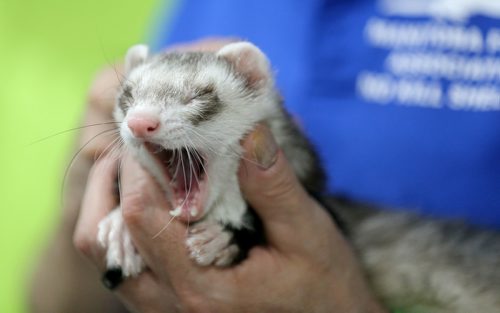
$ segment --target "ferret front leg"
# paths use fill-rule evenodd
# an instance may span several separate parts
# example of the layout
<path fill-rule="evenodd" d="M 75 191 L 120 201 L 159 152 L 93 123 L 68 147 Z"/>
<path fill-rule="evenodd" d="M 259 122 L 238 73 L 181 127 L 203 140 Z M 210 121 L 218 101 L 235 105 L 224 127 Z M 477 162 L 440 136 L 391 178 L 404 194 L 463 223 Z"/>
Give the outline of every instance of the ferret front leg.
<path fill-rule="evenodd" d="M 144 267 L 144 263 L 141 256 L 138 253 L 132 242 L 130 234 L 124 222 L 121 210 L 120 208 L 116 208 L 105 217 L 98 225 L 98 242 L 106 251 L 106 264 L 107 270 L 117 273 L 121 272 L 123 277 L 131 277 L 136 276 L 141 272 Z"/>
<path fill-rule="evenodd" d="M 201 221 L 190 227 L 189 234 L 186 243 L 190 253 L 190 257 L 198 264 L 202 266 L 214 265 L 219 266 L 227 266 L 233 264 L 240 254 L 240 247 L 234 240 L 234 228 L 238 229 L 243 227 L 244 217 L 247 206 L 241 195 L 237 184 L 235 188 L 226 190 L 220 200 L 216 202 L 217 206 L 213 208 L 205 220 Z"/>
<path fill-rule="evenodd" d="M 221 224 L 215 221 L 203 221 L 198 223 L 190 228 L 186 243 L 191 257 L 198 265 L 203 266 L 216 265 L 214 266 L 224 267 L 232 264 L 239 252 L 239 247 L 235 244 L 232 243 L 233 234 L 231 231 L 227 231 Z"/>

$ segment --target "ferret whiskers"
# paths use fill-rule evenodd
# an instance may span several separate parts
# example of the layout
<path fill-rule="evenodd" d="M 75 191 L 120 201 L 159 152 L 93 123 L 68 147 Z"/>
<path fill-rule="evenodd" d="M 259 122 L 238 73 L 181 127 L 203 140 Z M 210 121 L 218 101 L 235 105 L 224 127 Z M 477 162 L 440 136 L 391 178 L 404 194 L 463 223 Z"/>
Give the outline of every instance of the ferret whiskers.
<path fill-rule="evenodd" d="M 152 237 L 153 240 L 160 236 L 163 231 L 165 231 L 171 223 L 176 217 L 177 216 L 171 216 L 171 217 L 165 226 Z"/>
<path fill-rule="evenodd" d="M 102 131 L 95 135 L 90 139 L 83 145 L 81 146 L 73 156 L 70 161 L 64 173 L 63 178 L 61 189 L 61 202 L 64 206 L 64 190 L 68 176 L 69 172 L 71 169 L 76 159 L 85 148 L 86 147 L 94 140 L 100 136 L 116 130 L 116 128 L 111 128 L 113 129 L 109 129 Z"/>
<path fill-rule="evenodd" d="M 28 144 L 28 146 L 29 146 L 45 141 L 54 137 L 57 136 L 70 132 L 79 130 L 84 129 L 89 127 L 93 127 L 106 125 L 113 124 L 119 124 L 122 122 L 108 121 L 110 122 L 105 122 L 92 124 L 75 127 L 61 131 L 55 133 L 42 138 L 36 140 Z"/>

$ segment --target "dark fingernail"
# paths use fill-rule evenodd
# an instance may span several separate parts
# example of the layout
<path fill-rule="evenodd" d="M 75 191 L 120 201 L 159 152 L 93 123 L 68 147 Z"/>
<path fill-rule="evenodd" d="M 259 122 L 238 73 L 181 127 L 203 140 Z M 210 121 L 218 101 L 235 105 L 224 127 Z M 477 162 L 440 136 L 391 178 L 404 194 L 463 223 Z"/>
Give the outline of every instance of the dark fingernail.
<path fill-rule="evenodd" d="M 109 289 L 109 290 L 113 290 L 117 288 L 123 281 L 123 276 L 121 268 L 117 267 L 119 268 L 112 268 L 107 270 L 103 275 L 101 280 L 105 287 Z"/>
<path fill-rule="evenodd" d="M 267 126 L 259 125 L 250 135 L 250 140 L 251 140 L 253 149 L 252 154 L 253 160 L 258 164 L 260 168 L 264 170 L 268 169 L 276 162 L 278 155 L 278 146 L 271 132 Z"/>

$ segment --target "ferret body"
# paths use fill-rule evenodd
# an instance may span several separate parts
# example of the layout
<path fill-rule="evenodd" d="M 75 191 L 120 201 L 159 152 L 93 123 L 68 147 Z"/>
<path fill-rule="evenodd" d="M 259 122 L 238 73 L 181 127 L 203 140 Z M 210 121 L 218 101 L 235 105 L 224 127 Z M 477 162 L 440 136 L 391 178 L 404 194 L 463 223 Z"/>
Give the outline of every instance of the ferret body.
<path fill-rule="evenodd" d="M 239 232 L 248 232 L 259 238 L 258 221 L 251 217 L 251 211 L 243 198 L 238 185 L 237 171 L 242 154 L 241 139 L 260 123 L 266 123 L 302 183 L 309 192 L 317 195 L 323 192 L 324 176 L 320 163 L 307 139 L 302 135 L 284 109 L 276 89 L 268 60 L 258 48 L 246 41 L 227 45 L 216 52 L 172 52 L 149 56 L 147 46 L 135 46 L 128 50 L 125 62 L 127 78 L 122 85 L 115 112 L 115 119 L 121 123 L 120 134 L 127 148 L 134 153 L 141 164 L 151 172 L 164 190 L 172 205 L 171 214 L 197 231 L 190 232 L 186 244 L 192 258 L 199 265 L 229 266 L 243 256 L 246 248 L 237 241 Z M 358 253 L 376 293 L 389 305 L 406 308 L 410 313 L 422 309 L 428 312 L 500 312 L 500 235 L 494 232 L 476 231 L 460 226 L 451 226 L 419 219 L 406 214 L 378 213 L 351 205 L 345 206 L 335 203 L 335 210 L 346 222 L 348 237 Z M 99 224 L 99 241 L 107 250 L 107 268 L 120 268 L 124 276 L 135 276 L 143 269 L 143 263 L 131 243 L 119 210 L 115 210 Z M 121 237 L 110 238 L 113 229 L 123 229 Z M 117 250 L 124 251 L 121 257 Z"/>

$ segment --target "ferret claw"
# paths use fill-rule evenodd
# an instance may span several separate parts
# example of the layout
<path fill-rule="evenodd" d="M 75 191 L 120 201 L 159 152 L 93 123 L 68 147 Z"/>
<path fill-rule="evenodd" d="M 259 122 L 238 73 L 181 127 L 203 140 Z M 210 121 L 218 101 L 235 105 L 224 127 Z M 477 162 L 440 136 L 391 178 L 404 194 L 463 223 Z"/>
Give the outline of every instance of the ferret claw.
<path fill-rule="evenodd" d="M 231 242 L 233 236 L 231 232 L 227 231 L 219 224 L 215 222 L 201 222 L 190 228 L 186 243 L 192 259 L 200 266 L 207 266 L 212 265 L 223 267 L 230 265 L 238 254 L 239 248 Z"/>

